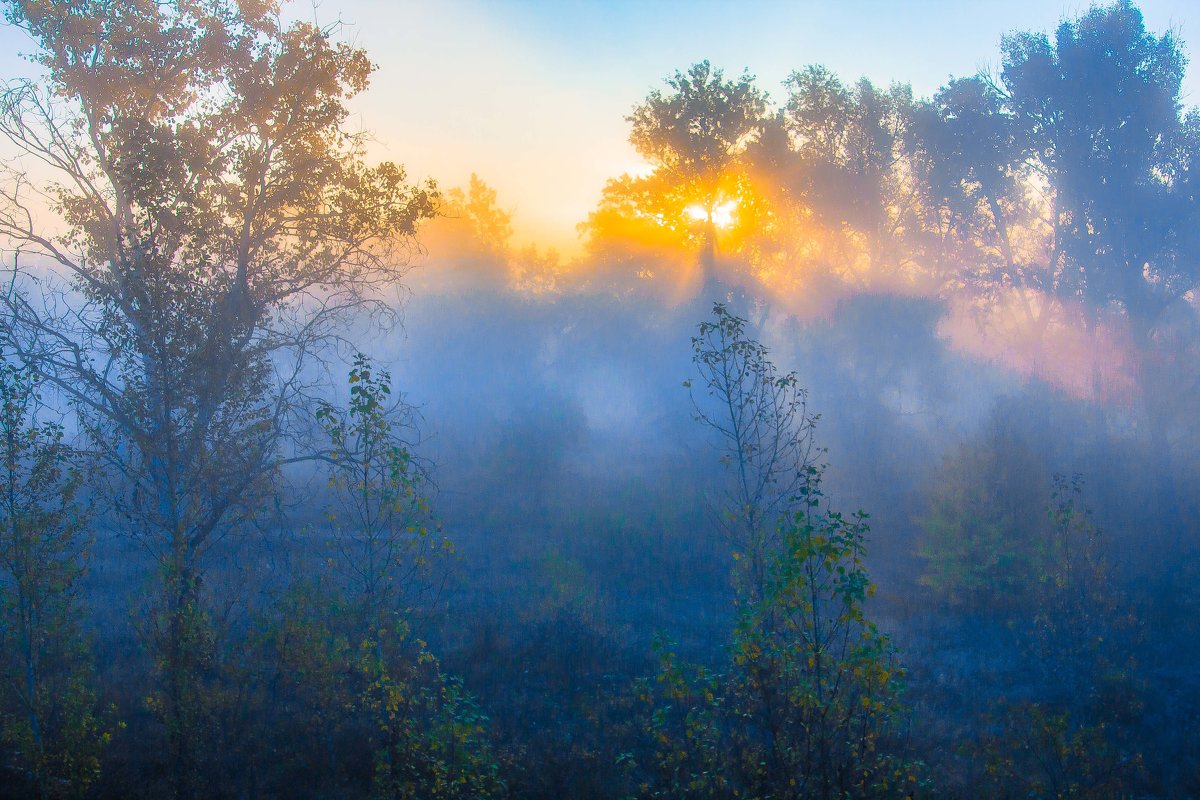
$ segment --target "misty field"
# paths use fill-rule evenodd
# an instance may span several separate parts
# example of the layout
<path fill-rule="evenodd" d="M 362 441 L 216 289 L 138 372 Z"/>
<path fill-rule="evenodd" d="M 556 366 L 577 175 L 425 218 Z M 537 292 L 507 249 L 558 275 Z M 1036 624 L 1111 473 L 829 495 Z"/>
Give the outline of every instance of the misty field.
<path fill-rule="evenodd" d="M 487 127 L 517 115 L 504 88 L 455 99 L 462 64 L 431 63 L 420 76 L 398 75 L 374 63 L 351 27 L 327 11 L 252 0 L 3 1 L 8 45 L 27 54 L 0 92 L 0 798 L 1176 798 L 1200 796 L 1200 111 L 1188 105 L 1187 43 L 1127 0 L 1065 15 L 1051 32 L 1013 30 L 965 77 L 948 77 L 935 92 L 896 80 L 886 85 L 799 60 L 777 86 L 702 60 L 657 75 L 629 99 L 624 130 L 633 165 L 606 173 L 562 248 L 474 173 L 461 185 L 413 176 L 363 124 L 369 88 L 404 80 L 442 98 L 404 124 L 434 128 L 441 113 L 465 127 L 454 135 L 512 149 L 514 164 L 528 154 Z M 397 33 L 389 59 L 450 19 L 463 39 L 511 45 L 510 60 L 475 66 L 482 86 L 514 70 L 540 68 L 546 51 L 521 53 L 539 35 L 551 43 L 570 88 L 549 81 L 526 88 L 566 118 L 623 90 L 634 64 L 612 64 L 611 82 L 571 48 L 614 46 L 632 51 L 641 27 L 683 10 L 683 5 L 404 4 L 380 9 L 376 29 L 403 13 L 414 27 Z M 555 196 L 553 151 L 530 163 L 522 190 Z M 581 131 L 576 161 L 625 164 Z M 753 21 L 795 9 L 751 7 Z"/>

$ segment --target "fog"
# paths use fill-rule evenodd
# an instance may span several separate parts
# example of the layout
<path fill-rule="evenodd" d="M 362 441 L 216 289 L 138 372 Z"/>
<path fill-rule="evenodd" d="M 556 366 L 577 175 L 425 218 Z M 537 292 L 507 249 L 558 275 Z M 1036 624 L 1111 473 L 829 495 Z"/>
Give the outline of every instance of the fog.
<path fill-rule="evenodd" d="M 373 71 L 368 55 L 326 29 L 282 19 L 271 4 L 48 5 L 12 2 L 9 21 L 32 37 L 44 75 L 10 83 L 0 98 L 0 133 L 20 157 L 1 175 L 0 230 L 12 263 L 0 276 L 0 797 L 633 798 L 1187 797 L 1200 793 L 1200 547 L 1199 201 L 1200 115 L 1181 95 L 1187 57 L 1175 33 L 1149 31 L 1132 2 L 1087 9 L 1050 32 L 1015 32 L 1001 39 L 997 67 L 947 83 L 930 97 L 800 63 L 779 87 L 701 60 L 664 77 L 624 118 L 645 170 L 611 177 L 579 229 L 579 254 L 514 244 L 513 211 L 481 174 L 462 186 L 414 183 L 398 164 L 367 164 L 367 139 L 348 131 L 349 105 Z"/>

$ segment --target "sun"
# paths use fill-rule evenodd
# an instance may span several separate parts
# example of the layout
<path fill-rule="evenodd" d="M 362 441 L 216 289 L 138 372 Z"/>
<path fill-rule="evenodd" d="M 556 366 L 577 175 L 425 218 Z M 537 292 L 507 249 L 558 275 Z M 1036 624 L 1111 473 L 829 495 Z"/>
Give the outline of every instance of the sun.
<path fill-rule="evenodd" d="M 711 216 L 712 224 L 719 229 L 727 229 L 733 226 L 736 221 L 735 213 L 739 202 L 734 199 L 717 204 L 712 207 Z M 696 222 L 703 222 L 709 220 L 709 213 L 704 205 L 696 203 L 685 208 L 685 213 Z"/>

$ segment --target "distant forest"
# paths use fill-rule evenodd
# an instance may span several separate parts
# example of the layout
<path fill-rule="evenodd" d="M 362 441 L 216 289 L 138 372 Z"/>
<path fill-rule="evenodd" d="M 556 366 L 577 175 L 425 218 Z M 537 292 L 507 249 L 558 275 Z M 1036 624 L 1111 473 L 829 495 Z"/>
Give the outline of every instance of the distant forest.
<path fill-rule="evenodd" d="M 948 81 L 932 98 L 798 64 L 775 103 L 754 77 L 699 61 L 664 78 L 625 118 L 644 171 L 613 177 L 580 227 L 581 254 L 513 245 L 513 215 L 482 177 L 458 188 L 411 180 L 399 163 L 367 161 L 368 136 L 349 125 L 349 102 L 382 75 L 338 27 L 289 21 L 275 0 L 1 0 L 7 24 L 27 33 L 36 78 L 6 80 L 0 97 L 0 640 L 0 798 L 70 798 L 581 798 L 1179 798 L 1200 796 L 1200 179 L 1200 112 L 1180 96 L 1187 59 L 1175 33 L 1149 31 L 1132 1 L 1092 7 L 1048 31 L 1003 36 L 995 69 Z"/>

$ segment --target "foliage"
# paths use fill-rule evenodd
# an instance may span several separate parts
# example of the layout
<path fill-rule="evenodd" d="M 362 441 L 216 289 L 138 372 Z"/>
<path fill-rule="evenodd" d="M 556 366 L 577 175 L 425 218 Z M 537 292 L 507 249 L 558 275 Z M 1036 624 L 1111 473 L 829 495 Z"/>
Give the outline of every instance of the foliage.
<path fill-rule="evenodd" d="M 436 661 L 419 640 L 410 656 L 403 660 L 381 656 L 391 650 L 380 641 L 361 641 L 357 666 L 365 687 L 359 697 L 360 707 L 375 726 L 375 771 L 372 797 L 389 800 L 461 800 L 505 797 L 506 791 L 488 735 L 488 721 L 458 679 L 443 676 Z"/>
<path fill-rule="evenodd" d="M 86 565 L 90 543 L 85 514 L 76 498 L 81 466 L 79 456 L 63 441 L 64 431 L 60 423 L 38 420 L 41 403 L 34 373 L 8 362 L 0 362 L 0 742 L 12 751 L 5 760 L 17 768 L 32 797 L 82 797 L 100 774 L 100 756 L 113 735 L 110 720 L 98 707 L 90 656 L 79 620 L 78 581 Z"/>
<path fill-rule="evenodd" d="M 685 668 L 665 647 L 656 690 L 645 684 L 641 693 L 653 706 L 649 727 L 655 744 L 655 772 L 642 788 L 649 797 L 752 797 L 765 798 L 907 797 L 923 786 L 918 765 L 902 760 L 894 747 L 903 710 L 899 702 L 902 673 L 889 640 L 866 618 L 864 607 L 874 590 L 865 568 L 866 514 L 847 517 L 828 508 L 820 487 L 822 468 L 810 462 L 813 419 L 805 414 L 804 397 L 793 374 L 778 376 L 762 345 L 745 337 L 744 323 L 719 304 L 714 307 L 715 323 L 703 323 L 694 342 L 695 360 L 706 388 L 716 400 L 714 411 L 698 411 L 698 420 L 718 433 L 738 485 L 731 495 L 738 504 L 725 510 L 747 530 L 756 531 L 754 556 L 763 560 L 758 584 L 738 581 L 738 616 L 730 648 L 731 662 L 724 672 Z M 768 539 L 761 534 L 769 525 L 777 529 Z"/>
<path fill-rule="evenodd" d="M 445 195 L 409 183 L 397 164 L 366 165 L 366 138 L 346 131 L 348 105 L 372 75 L 365 53 L 336 41 L 337 28 L 289 22 L 273 0 L 4 0 L 5 18 L 33 37 L 44 81 L 8 83 L 0 99 L 0 131 L 20 157 L 4 165 L 0 229 L 14 264 L 0 301 L 0 348 L 31 371 L 2 365 L 6 473 L 0 477 L 0 795 L 163 794 L 338 797 L 612 796 L 745 798 L 909 796 L 927 791 L 923 766 L 906 759 L 906 676 L 890 640 L 872 623 L 866 517 L 832 509 L 805 392 L 723 304 L 693 340 L 696 416 L 716 437 L 730 479 L 719 521 L 734 554 L 732 634 L 724 658 L 713 652 L 713 557 L 695 537 L 701 515 L 675 494 L 634 524 L 627 497 L 600 514 L 592 500 L 615 483 L 565 456 L 598 431 L 578 403 L 562 419 L 526 398 L 476 470 L 478 521 L 513 532 L 511 562 L 543 573 L 544 595 L 490 563 L 477 572 L 520 598 L 488 598 L 440 631 L 463 648 L 464 671 L 515 746 L 501 753 L 482 709 L 417 635 L 437 555 L 450 549 L 430 511 L 431 486 L 389 376 L 360 354 L 351 368 L 348 406 L 324 402 L 318 359 L 356 311 L 392 313 L 381 293 L 394 287 L 418 224 L 446 215 L 429 251 L 527 295 L 559 291 L 579 274 L 552 252 L 513 248 L 511 218 L 480 179 Z M 907 519 L 909 442 L 945 442 L 954 420 L 910 411 L 908 389 L 934 386 L 913 364 L 914 328 L 873 320 L 913 317 L 889 288 L 951 317 L 921 326 L 1099 400 L 1109 371 L 1140 390 L 1143 409 L 1069 407 L 1110 438 L 1106 525 L 1132 533 L 1129 564 L 1184 577 L 1195 492 L 1173 487 L 1195 426 L 1187 366 L 1194 340 L 1200 114 L 1182 109 L 1183 47 L 1174 33 L 1152 35 L 1132 2 L 1117 0 L 1043 33 L 1006 36 L 997 72 L 953 80 L 926 102 L 901 83 L 883 87 L 810 66 L 792 74 L 775 109 L 748 73 L 729 79 L 706 60 L 676 73 L 630 112 L 631 142 L 651 172 L 612 179 L 586 225 L 591 259 L 656 283 L 676 302 L 715 280 L 753 286 L 765 319 L 824 312 L 848 292 L 876 292 L 838 320 L 871 348 L 814 345 L 812 371 L 872 400 L 837 419 L 859 441 L 855 490 L 866 494 L 890 479 L 886 508 Z M 1181 793 L 1194 760 L 1180 731 L 1196 714 L 1189 618 L 1187 577 L 1162 594 L 1157 571 L 1145 585 L 1164 617 L 1143 655 L 1155 680 L 1137 677 L 1138 622 L 1076 481 L 1049 482 L 1041 453 L 1001 421 L 948 455 L 923 499 L 920 580 L 952 608 L 905 621 L 914 637 L 965 622 L 961 643 L 927 636 L 928 695 L 944 705 L 928 727 L 931 759 L 944 741 L 968 740 L 969 796 L 1104 797 Z M 67 403 L 100 463 L 94 489 L 119 533 L 97 583 L 143 569 L 130 550 L 152 560 L 134 626 L 148 652 L 137 664 L 105 621 L 84 620 L 78 596 L 89 552 L 77 456 L 37 402 L 35 374 Z M 315 564 L 276 572 L 265 537 L 243 551 L 236 540 L 275 502 L 284 464 L 316 458 L 327 462 L 332 513 L 285 555 L 320 553 Z M 638 684 L 641 718 L 620 689 L 646 652 L 620 623 L 662 585 L 671 593 L 652 613 L 689 615 L 694 648 L 715 659 L 697 667 L 660 642 L 658 675 Z M 576 323 L 585 295 L 565 303 L 525 343 L 565 389 L 593 360 L 567 365 L 558 345 L 589 336 Z M 154 720 L 112 748 L 112 723 L 96 707 L 101 686 Z M 543 548 L 547 497 L 575 507 L 568 549 Z M 982 721 L 947 705 L 956 673 L 962 694 L 1005 697 Z M 283 598 L 232 623 L 221 607 L 244 593 Z M 619 312 L 651 320 L 619 343 L 638 353 L 660 310 L 629 302 Z M 104 634 L 97 652 L 119 656 L 101 683 L 93 674 L 85 623 Z M 600 462 L 626 468 L 633 452 L 618 445 Z M 237 714 L 253 732 L 252 750 L 226 723 Z M 1169 526 L 1175 547 L 1156 550 L 1153 525 Z M 676 468 L 658 488 L 671 494 L 691 473 Z M 588 373 L 592 389 L 627 377 Z M 477 407 L 502 410 L 494 390 Z M 222 598 L 221 577 L 244 587 Z"/>
<path fill-rule="evenodd" d="M 866 525 L 862 515 L 848 520 L 836 512 L 819 509 L 815 495 L 812 508 L 798 513 L 784 534 L 783 550 L 773 561 L 769 591 L 764 601 L 739 615 L 730 650 L 732 662 L 723 673 L 682 666 L 664 649 L 656 686 L 643 684 L 642 697 L 654 704 L 650 727 L 655 743 L 656 776 L 646 783 L 646 797 L 775 797 L 779 798 L 908 797 L 926 786 L 920 766 L 897 755 L 896 745 L 904 712 L 898 698 L 904 676 L 889 642 L 864 615 L 864 604 L 874 591 L 862 563 Z"/>
<path fill-rule="evenodd" d="M 917 179 L 916 104 L 909 86 L 897 84 L 882 90 L 864 78 L 849 88 L 826 69 L 813 66 L 793 73 L 786 82 L 789 95 L 783 107 L 773 114 L 748 73 L 735 82 L 703 61 L 667 80 L 670 92 L 655 90 L 631 114 L 631 143 L 654 168 L 648 176 L 624 175 L 607 183 L 600 203 L 583 226 L 594 258 L 636 269 L 639 278 L 665 283 L 673 301 L 690 298 L 708 281 L 754 286 L 791 311 L 811 314 L 842 292 L 867 288 L 932 284 L 930 273 L 913 255 L 923 211 Z"/>
<path fill-rule="evenodd" d="M 102 489 L 123 519 L 123 528 L 158 561 L 157 608 L 142 625 L 160 676 L 154 699 L 167 731 L 175 796 L 194 796 L 203 733 L 192 724 L 204 716 L 198 676 L 211 665 L 204 651 L 206 558 L 216 542 L 259 512 L 268 496 L 294 414 L 310 394 L 303 367 L 352 311 L 374 303 L 373 288 L 398 276 L 396 252 L 435 205 L 432 187 L 410 187 L 397 164 L 365 165 L 363 137 L 344 131 L 348 100 L 366 87 L 372 67 L 362 50 L 333 41 L 333 31 L 304 23 L 285 25 L 275 2 L 53 3 L 12 0 L 4 5 L 7 20 L 33 37 L 45 81 L 10 83 L 0 102 L 0 131 L 16 150 L 43 164 L 53 177 L 41 188 L 13 169 L 0 193 L 0 231 L 20 253 L 32 253 L 53 265 L 52 277 L 38 285 L 19 274 L 4 297 L 6 343 L 73 403 L 111 482 Z M 46 198 L 63 225 L 41 229 L 31 209 Z"/>
<path fill-rule="evenodd" d="M 917 770 L 890 755 L 888 738 L 903 713 L 898 694 L 903 675 L 890 642 L 864 615 L 864 605 L 875 592 L 864 567 L 866 516 L 861 513 L 849 518 L 824 508 L 816 486 L 804 492 L 809 507 L 794 511 L 784 535 L 783 552 L 776 558 L 765 604 L 740 622 L 734 640 L 734 661 L 746 669 L 746 698 L 740 714 L 761 720 L 767 733 L 764 737 L 747 736 L 743 761 L 749 765 L 753 783 L 766 792 L 784 785 L 795 786 L 780 797 L 906 796 L 917 781 Z"/>
<path fill-rule="evenodd" d="M 472 173 L 467 190 L 453 188 L 446 192 L 446 206 L 441 210 L 444 215 L 463 219 L 469 225 L 473 238 L 482 248 L 503 254 L 512 236 L 511 214 L 497 207 L 497 192 Z"/>
<path fill-rule="evenodd" d="M 986 742 L 978 756 L 985 768 L 977 789 L 986 797 L 1070 798 L 1074 800 L 1134 797 L 1142 763 L 1142 757 L 1125 752 L 1113 742 L 1111 724 L 1079 724 L 1068 711 L 1054 711 L 1034 702 L 1000 708 L 998 724 L 1001 733 Z"/>
<path fill-rule="evenodd" d="M 650 708 L 646 726 L 651 739 L 651 767 L 647 775 L 640 774 L 637 796 L 655 798 L 712 798 L 738 796 L 734 781 L 732 758 L 724 729 L 725 705 L 723 676 L 700 667 L 680 664 L 668 641 L 660 639 L 654 643 L 660 660 L 658 673 L 652 681 L 642 680 L 638 686 L 639 699 Z"/>
<path fill-rule="evenodd" d="M 357 693 L 353 667 L 355 650 L 344 624 L 351 612 L 338 582 L 331 580 L 327 565 L 315 562 L 264 614 L 255 643 L 257 656 L 273 672 L 270 707 L 283 723 L 264 733 L 270 747 L 279 727 L 285 726 L 290 743 L 276 770 L 279 787 L 293 782 L 308 786 L 318 795 L 329 791 L 346 791 L 371 766 L 354 750 L 361 749 L 361 737 L 356 736 L 353 714 Z"/>
<path fill-rule="evenodd" d="M 467 188 L 451 187 L 444 192 L 435 217 L 422 230 L 421 247 L 433 257 L 429 274 L 416 275 L 440 289 L 447 285 L 464 290 L 502 289 L 513 277 L 512 214 L 499 206 L 496 191 L 472 172 Z"/>
<path fill-rule="evenodd" d="M 388 372 L 375 368 L 367 356 L 358 353 L 349 374 L 349 405 L 344 412 L 323 401 L 316 415 L 330 441 L 327 457 L 331 463 L 329 483 L 336 509 L 329 514 L 331 540 L 339 555 L 335 562 L 350 583 L 350 595 L 359 606 L 355 614 L 368 631 L 386 624 L 385 620 L 409 610 L 431 568 L 430 557 L 434 552 L 452 552 L 450 540 L 438 537 L 438 528 L 431 519 L 426 476 L 416 463 L 395 419 L 396 406 L 389 408 L 392 381 Z"/>
<path fill-rule="evenodd" d="M 265 785 L 272 791 L 298 796 L 369 796 L 383 798 L 481 798 L 506 796 L 499 760 L 491 744 L 488 719 L 456 678 L 446 675 L 423 641 L 414 637 L 406 623 L 398 621 L 376 630 L 363 630 L 355 611 L 355 603 L 330 565 L 317 563 L 288 589 L 280 603 L 263 618 L 257 644 L 259 657 L 270 665 L 271 700 L 266 709 L 276 718 L 273 728 L 261 731 L 265 752 L 283 752 L 286 758 L 270 767 Z"/>
<path fill-rule="evenodd" d="M 1045 526 L 1045 468 L 1024 437 L 1007 422 L 997 416 L 981 436 L 956 448 L 945 460 L 932 479 L 926 498 L 926 509 L 918 521 L 923 532 L 917 550 L 926 563 L 920 582 L 954 607 L 973 612 L 1002 609 L 1007 613 L 1029 608 L 1034 588 L 1029 578 L 1046 568 L 1044 540 Z"/>
<path fill-rule="evenodd" d="M 884 91 L 865 78 L 848 87 L 823 66 L 810 66 L 790 75 L 785 83 L 790 92 L 784 109 L 785 125 L 794 142 L 796 154 L 814 170 L 813 178 L 821 178 L 811 187 L 825 196 L 817 202 L 825 216 L 839 214 L 855 227 L 879 237 L 886 232 L 879 225 L 898 195 L 894 168 L 903 155 L 913 104 L 910 88 L 899 83 Z"/>
<path fill-rule="evenodd" d="M 330 487 L 338 512 L 330 514 L 332 554 L 309 579 L 299 581 L 288 591 L 265 640 L 302 729 L 316 745 L 309 755 L 314 781 L 331 786 L 362 781 L 364 774 L 350 769 L 364 750 L 348 749 L 345 742 L 358 740 L 373 757 L 373 796 L 381 798 L 479 798 L 504 796 L 504 785 L 487 734 L 487 720 L 458 680 L 444 675 L 423 641 L 412 636 L 409 623 L 420 582 L 428 575 L 430 548 L 449 549 L 448 540 L 434 541 L 423 472 L 419 472 L 390 407 L 391 377 L 362 353 L 356 355 L 348 377 L 349 401 L 345 410 L 324 402 L 316 415 L 329 439 Z"/>
<path fill-rule="evenodd" d="M 780 115 L 791 144 L 782 161 L 791 167 L 783 174 L 792 176 L 790 194 L 803 196 L 803 206 L 827 237 L 833 237 L 833 251 L 825 251 L 828 262 L 820 266 L 854 289 L 900 286 L 927 279 L 926 270 L 913 257 L 910 231 L 918 230 L 920 206 L 913 181 L 915 103 L 910 85 L 896 83 L 884 89 L 863 78 L 849 87 L 823 66 L 810 66 L 792 73 L 787 80 L 788 98 Z"/>

